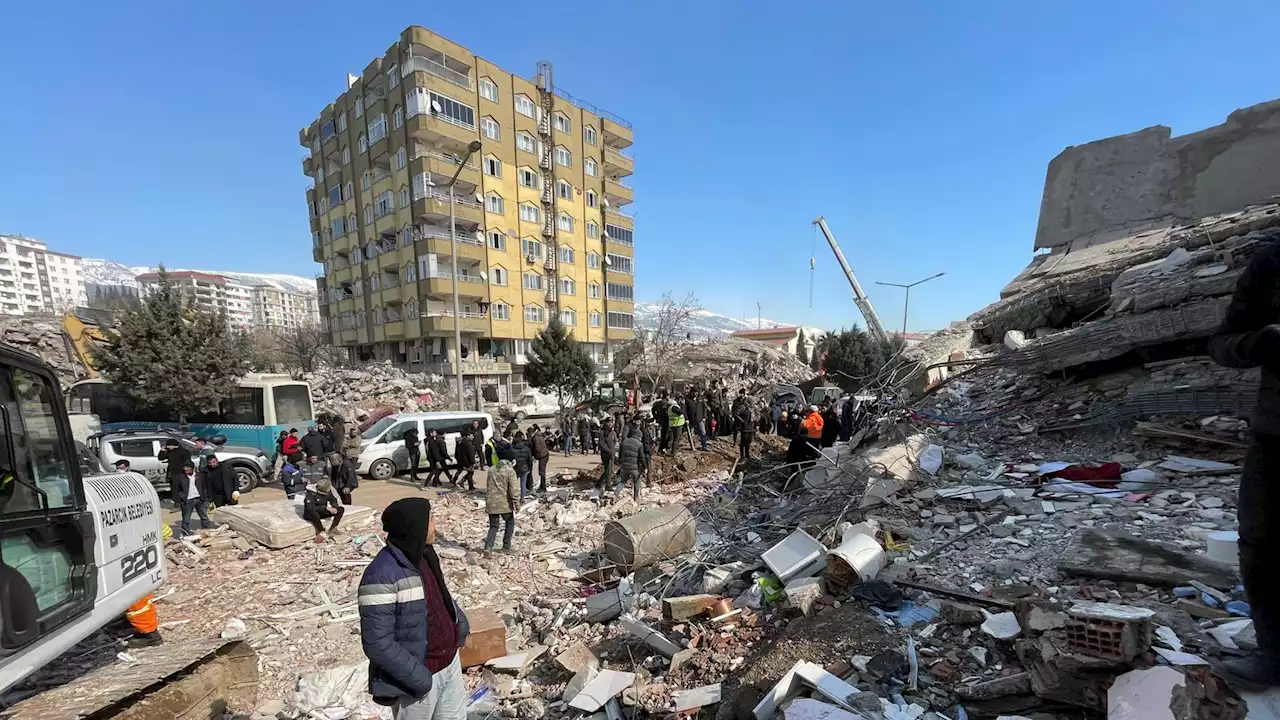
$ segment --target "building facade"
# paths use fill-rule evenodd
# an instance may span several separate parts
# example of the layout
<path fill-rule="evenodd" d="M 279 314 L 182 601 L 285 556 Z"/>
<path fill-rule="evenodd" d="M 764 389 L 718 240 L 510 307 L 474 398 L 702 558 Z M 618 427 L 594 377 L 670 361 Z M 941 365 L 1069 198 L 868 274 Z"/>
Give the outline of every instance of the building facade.
<path fill-rule="evenodd" d="M 200 309 L 211 313 L 228 312 L 228 296 L 227 289 L 228 281 L 223 276 L 191 271 L 172 271 L 167 273 L 170 284 L 174 289 Z M 144 296 L 159 286 L 160 273 L 144 273 L 136 276 Z"/>
<path fill-rule="evenodd" d="M 253 287 L 252 321 L 254 326 L 268 328 L 292 328 L 313 326 L 320 321 L 316 295 L 308 293 L 297 293 L 265 286 Z"/>
<path fill-rule="evenodd" d="M 353 360 L 387 360 L 409 369 L 453 373 L 455 325 L 463 333 L 463 370 L 491 401 L 523 389 L 521 369 L 531 340 L 556 313 L 600 363 L 608 360 L 611 346 L 634 338 L 634 221 L 624 208 L 634 197 L 624 179 L 633 172 L 632 127 L 625 121 L 556 89 L 549 63 L 540 63 L 533 81 L 504 70 L 425 28 L 413 26 L 358 76 L 348 77 L 348 87 L 299 137 L 309 151 L 302 168 L 315 184 L 307 193 L 313 237 L 313 259 L 325 267 L 317 281 L 322 322 Z M 456 318 L 451 297 L 456 282 L 461 299 Z M 469 144 L 479 141 L 482 149 L 463 162 Z M 450 209 L 456 226 L 456 255 L 450 237 Z M 447 183 L 456 176 L 452 200 Z"/>
<path fill-rule="evenodd" d="M 19 315 L 42 313 L 63 313 L 74 307 L 87 305 L 86 288 L 81 270 L 81 257 L 50 251 L 44 242 L 21 236 L 0 236 L 0 314 Z"/>

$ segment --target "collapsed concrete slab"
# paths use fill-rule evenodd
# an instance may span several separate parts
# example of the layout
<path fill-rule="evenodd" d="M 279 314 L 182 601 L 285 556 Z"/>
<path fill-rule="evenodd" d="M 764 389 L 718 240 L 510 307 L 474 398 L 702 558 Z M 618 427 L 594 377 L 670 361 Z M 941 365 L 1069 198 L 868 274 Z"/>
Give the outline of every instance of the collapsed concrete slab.
<path fill-rule="evenodd" d="M 1063 553 L 1057 567 L 1067 575 L 1111 580 L 1136 582 L 1168 587 L 1182 586 L 1193 579 L 1215 588 L 1232 588 L 1239 582 L 1236 570 L 1230 566 L 1168 546 L 1146 541 L 1127 535 L 1094 529 L 1082 529 L 1076 535 Z"/>
<path fill-rule="evenodd" d="M 291 500 L 286 499 L 246 505 L 224 506 L 216 509 L 211 517 L 216 523 L 228 525 L 242 536 L 274 549 L 286 548 L 313 539 L 316 533 L 314 527 L 307 521 L 302 519 L 303 507 L 300 500 L 296 503 Z M 346 505 L 342 523 L 350 525 L 370 518 L 373 513 L 372 508 L 362 506 Z"/>

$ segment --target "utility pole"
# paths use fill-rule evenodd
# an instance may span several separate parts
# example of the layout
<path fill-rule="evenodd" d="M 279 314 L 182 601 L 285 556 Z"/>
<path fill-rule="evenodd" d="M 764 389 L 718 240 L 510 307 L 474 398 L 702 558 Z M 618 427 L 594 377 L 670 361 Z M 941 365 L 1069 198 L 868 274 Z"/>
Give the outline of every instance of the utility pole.
<path fill-rule="evenodd" d="M 889 283 L 876 281 L 877 285 L 889 286 L 902 288 L 905 290 L 904 309 L 902 332 L 904 339 L 907 331 L 907 319 L 909 304 L 910 291 L 912 287 L 916 286 L 945 275 L 944 271 L 933 276 L 908 284 Z"/>
<path fill-rule="evenodd" d="M 759 302 L 757 302 L 757 330 L 762 329 L 761 306 Z"/>
<path fill-rule="evenodd" d="M 468 146 L 466 155 L 459 160 L 458 167 L 448 183 L 449 197 L 451 262 L 454 333 L 456 358 L 454 366 L 459 410 L 466 410 L 463 391 L 462 351 L 458 269 L 457 258 L 458 249 L 456 234 L 455 199 L 455 187 L 457 179 L 471 156 L 482 149 L 482 143 L 477 140 L 471 142 Z"/>

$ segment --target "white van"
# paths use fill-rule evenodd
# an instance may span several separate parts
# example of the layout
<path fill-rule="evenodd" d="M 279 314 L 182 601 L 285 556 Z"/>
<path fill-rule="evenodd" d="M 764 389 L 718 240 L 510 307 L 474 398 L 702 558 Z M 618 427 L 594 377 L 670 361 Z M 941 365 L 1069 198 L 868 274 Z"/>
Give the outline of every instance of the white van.
<path fill-rule="evenodd" d="M 501 413 L 504 418 L 512 418 L 519 422 L 527 418 L 552 417 L 560 412 L 561 407 L 556 396 L 546 394 L 533 390 L 526 390 L 512 403 L 501 406 Z"/>
<path fill-rule="evenodd" d="M 486 412 L 429 412 L 399 413 L 382 418 L 362 434 L 361 451 L 358 459 L 357 472 L 378 480 L 386 480 L 401 472 L 409 469 L 408 451 L 404 443 L 404 436 L 412 429 L 417 430 L 420 444 L 427 439 L 427 430 L 434 429 L 443 434 L 451 457 L 455 456 L 455 445 L 463 429 L 470 426 L 473 421 L 478 421 L 482 436 L 477 443 L 477 450 L 482 452 L 484 443 L 493 437 L 494 419 Z M 422 445 L 419 465 L 420 469 L 427 467 L 426 445 Z"/>

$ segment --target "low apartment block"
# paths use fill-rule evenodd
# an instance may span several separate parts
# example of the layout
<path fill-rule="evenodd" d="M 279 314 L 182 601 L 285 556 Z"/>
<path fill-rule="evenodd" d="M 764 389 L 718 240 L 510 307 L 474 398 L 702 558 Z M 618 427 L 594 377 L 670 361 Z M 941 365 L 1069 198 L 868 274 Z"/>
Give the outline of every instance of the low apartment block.
<path fill-rule="evenodd" d="M 63 313 L 74 307 L 87 305 L 86 288 L 81 270 L 81 257 L 51 251 L 44 242 L 21 236 L 0 236 L 0 314 L 17 315 L 44 313 Z"/>
<path fill-rule="evenodd" d="M 317 300 L 313 294 L 291 292 L 264 285 L 244 285 L 221 275 L 194 271 L 167 271 L 171 285 L 201 309 L 211 312 L 225 312 L 230 326 L 240 329 L 258 328 L 265 329 L 278 329 L 314 325 L 318 320 Z M 144 295 L 159 284 L 159 273 L 145 273 L 137 276 Z"/>
<path fill-rule="evenodd" d="M 531 339 L 557 314 L 600 363 L 608 363 L 611 347 L 634 338 L 634 222 L 624 208 L 634 199 L 625 178 L 633 173 L 632 128 L 625 120 L 573 97 L 554 85 L 550 63 L 539 63 L 532 80 L 509 72 L 433 32 L 414 25 L 363 70 L 298 138 L 310 152 L 301 164 L 314 184 L 307 194 L 315 260 L 325 267 L 317 282 L 322 320 L 336 345 L 347 348 L 352 360 L 388 360 L 407 369 L 451 373 L 459 359 L 453 349 L 455 326 L 463 333 L 463 371 L 489 401 L 523 390 L 522 369 Z M 454 314 L 452 296 L 455 285 L 461 298 L 459 312 Z M 482 149 L 464 161 L 471 143 L 478 141 Z M 457 233 L 449 235 L 452 214 Z M 447 184 L 456 175 L 452 196 Z"/>

